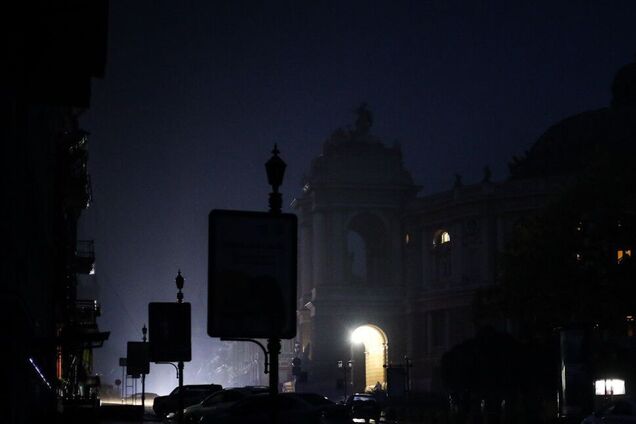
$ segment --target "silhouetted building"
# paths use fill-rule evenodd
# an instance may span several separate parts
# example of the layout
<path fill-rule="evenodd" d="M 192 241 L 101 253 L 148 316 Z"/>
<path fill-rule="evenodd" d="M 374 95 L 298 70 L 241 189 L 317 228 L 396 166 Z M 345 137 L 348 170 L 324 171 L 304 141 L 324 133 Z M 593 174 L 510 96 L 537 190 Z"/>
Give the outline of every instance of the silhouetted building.
<path fill-rule="evenodd" d="M 8 411 L 4 411 L 4 420 L 13 423 L 43 422 L 54 415 L 59 398 L 88 397 L 92 363 L 91 348 L 100 345 L 109 335 L 97 329 L 96 318 L 100 315 L 97 301 L 76 299 L 77 274 L 92 272 L 94 260 L 93 242 L 77 240 L 77 221 L 91 199 L 90 179 L 87 170 L 87 133 L 78 126 L 78 117 L 89 104 L 91 78 L 102 75 L 105 67 L 106 47 L 107 1 L 84 2 L 71 0 L 58 2 L 25 1 L 5 9 L 9 44 L 5 54 L 1 104 L 4 123 L 1 127 L 4 209 L 6 218 L 2 221 L 3 249 L 1 311 L 5 329 L 2 338 L 8 357 L 3 368 Z"/>
<path fill-rule="evenodd" d="M 496 283 L 499 257 L 519 220 L 543 210 L 549 200 L 572 182 L 576 174 L 609 148 L 633 155 L 636 136 L 636 64 L 631 64 L 619 71 L 613 85 L 614 99 L 610 107 L 565 119 L 548 130 L 522 158 L 513 160 L 510 179 L 492 182 L 489 169 L 485 168 L 482 182 L 464 184 L 457 175 L 453 187 L 447 191 L 418 197 L 419 188 L 403 165 L 399 146 L 388 147 L 370 133 L 372 116 L 364 106 L 358 110 L 358 119 L 353 129 L 337 129 L 324 143 L 321 156 L 314 159 L 303 183 L 303 193 L 292 203 L 299 216 L 299 329 L 297 339 L 302 346 L 303 368 L 309 373 L 304 388 L 334 395 L 343 393 L 335 382 L 343 376 L 337 362 L 354 359 L 349 392 L 387 383 L 387 364 L 405 364 L 405 354 L 411 363 L 410 382 L 413 390 L 440 390 L 439 362 L 443 353 L 453 346 L 473 336 L 475 331 L 471 308 L 476 290 Z"/>

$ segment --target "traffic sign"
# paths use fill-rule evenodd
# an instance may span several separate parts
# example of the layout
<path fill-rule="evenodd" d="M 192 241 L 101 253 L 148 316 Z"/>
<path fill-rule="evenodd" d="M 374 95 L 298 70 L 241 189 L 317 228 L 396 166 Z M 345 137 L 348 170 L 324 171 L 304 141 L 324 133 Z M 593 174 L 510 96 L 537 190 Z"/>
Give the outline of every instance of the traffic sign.
<path fill-rule="evenodd" d="M 148 330 L 150 349 L 150 360 L 153 362 L 173 362 L 182 361 L 186 362 L 191 360 L 191 308 L 190 303 L 151 302 L 149 305 L 149 325 Z"/>
<path fill-rule="evenodd" d="M 208 322 L 208 334 L 212 337 L 235 338 L 275 338 L 290 339 L 296 335 L 297 232 L 297 217 L 292 214 L 276 214 L 260 212 L 213 210 L 209 216 Z"/>
<path fill-rule="evenodd" d="M 127 344 L 127 374 L 132 375 L 149 374 L 149 343 L 143 342 L 129 341 Z"/>

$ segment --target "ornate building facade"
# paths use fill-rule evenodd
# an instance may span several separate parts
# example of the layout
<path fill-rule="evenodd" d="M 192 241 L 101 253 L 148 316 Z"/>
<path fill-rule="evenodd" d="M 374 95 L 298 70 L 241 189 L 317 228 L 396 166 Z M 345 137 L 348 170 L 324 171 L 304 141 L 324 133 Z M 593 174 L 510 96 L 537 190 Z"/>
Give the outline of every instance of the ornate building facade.
<path fill-rule="evenodd" d="M 403 165 L 399 146 L 388 147 L 370 133 L 370 113 L 361 108 L 355 130 L 338 130 L 324 143 L 322 155 L 314 160 L 304 185 L 302 196 L 293 202 L 299 217 L 299 326 L 298 339 L 301 344 L 308 374 L 307 385 L 324 393 L 336 393 L 336 382 L 342 375 L 337 362 L 353 359 L 348 389 L 358 391 L 387 383 L 386 365 L 403 363 L 407 357 L 411 366 L 410 383 L 412 389 L 433 390 L 438 384 L 436 372 L 440 357 L 451 346 L 472 336 L 474 331 L 470 311 L 474 289 L 494 283 L 497 252 L 503 248 L 506 238 L 517 219 L 543 206 L 547 194 L 553 191 L 548 182 L 531 180 L 492 182 L 486 169 L 483 182 L 464 186 L 458 178 L 452 190 L 423 197 L 417 197 L 419 188 Z"/>
<path fill-rule="evenodd" d="M 472 309 L 475 290 L 496 284 L 499 256 L 520 219 L 539 212 L 580 171 L 610 145 L 616 149 L 633 152 L 636 73 L 636 64 L 630 64 L 619 71 L 612 87 L 613 99 L 610 107 L 567 118 L 548 129 L 522 159 L 513 158 L 510 177 L 503 181 L 491 181 L 490 171 L 485 168 L 483 181 L 465 186 L 458 175 L 452 190 L 418 197 L 419 188 L 403 165 L 400 147 L 388 147 L 370 133 L 372 116 L 363 105 L 359 110 L 354 129 L 338 129 L 323 144 L 322 154 L 313 161 L 303 183 L 303 192 L 292 204 L 299 218 L 299 263 L 298 336 L 307 380 L 299 390 L 315 390 L 338 397 L 344 389 L 335 382 L 346 376 L 348 393 L 371 388 L 379 383 L 385 387 L 392 364 L 410 365 L 407 384 L 416 391 L 440 390 L 439 360 L 449 348 L 472 337 L 475 331 Z"/>

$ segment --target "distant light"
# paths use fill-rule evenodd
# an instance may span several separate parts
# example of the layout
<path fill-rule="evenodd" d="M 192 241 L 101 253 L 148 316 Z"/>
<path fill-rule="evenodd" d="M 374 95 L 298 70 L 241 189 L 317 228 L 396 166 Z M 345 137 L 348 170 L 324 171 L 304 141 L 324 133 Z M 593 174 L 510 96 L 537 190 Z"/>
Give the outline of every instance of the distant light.
<path fill-rule="evenodd" d="M 406 233 L 405 238 L 405 243 L 408 244 L 409 244 L 410 240 L 410 234 L 408 233 Z"/>
<path fill-rule="evenodd" d="M 595 380 L 595 395 L 625 395 L 625 381 L 621 379 L 605 379 L 603 380 Z"/>
<path fill-rule="evenodd" d="M 95 275 L 95 267 L 93 264 L 89 272 L 89 275 Z"/>

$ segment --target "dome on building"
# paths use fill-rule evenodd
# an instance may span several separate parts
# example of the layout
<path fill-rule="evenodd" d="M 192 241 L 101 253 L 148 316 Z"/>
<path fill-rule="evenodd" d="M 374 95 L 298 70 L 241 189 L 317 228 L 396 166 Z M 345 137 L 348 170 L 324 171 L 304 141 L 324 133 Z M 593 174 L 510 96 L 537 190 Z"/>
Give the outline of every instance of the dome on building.
<path fill-rule="evenodd" d="M 636 61 L 623 66 L 617 73 L 612 84 L 612 93 L 613 97 L 612 102 L 613 107 L 636 107 Z"/>
<path fill-rule="evenodd" d="M 605 160 L 615 155 L 636 154 L 636 63 L 631 63 L 618 70 L 612 86 L 613 97 L 611 107 L 580 113 L 567 118 L 550 127 L 532 146 L 522 158 L 514 157 L 510 165 L 510 175 L 512 179 L 580 175 L 600 160 Z"/>

